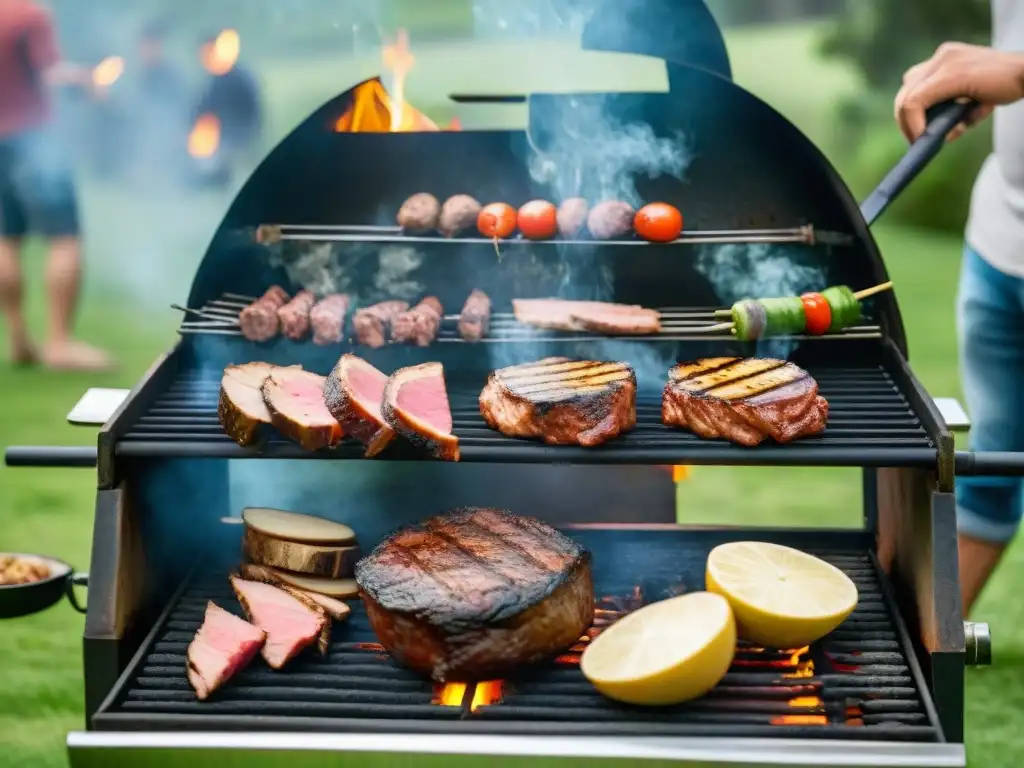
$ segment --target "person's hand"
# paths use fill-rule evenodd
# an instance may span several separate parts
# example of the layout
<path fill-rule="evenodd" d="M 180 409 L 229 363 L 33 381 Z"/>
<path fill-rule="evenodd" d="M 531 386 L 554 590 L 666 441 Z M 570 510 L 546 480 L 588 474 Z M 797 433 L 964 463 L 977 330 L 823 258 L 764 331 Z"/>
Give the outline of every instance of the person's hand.
<path fill-rule="evenodd" d="M 957 98 L 971 99 L 981 104 L 964 123 L 958 126 L 947 137 L 951 140 L 957 138 L 968 128 L 989 116 L 996 106 L 1009 104 L 1024 98 L 1024 55 L 1000 51 L 987 47 L 958 43 L 943 43 L 931 58 L 907 70 L 903 77 L 903 85 L 895 98 L 895 117 L 900 129 L 909 142 L 914 142 L 926 128 L 926 110 L 942 102 Z"/>

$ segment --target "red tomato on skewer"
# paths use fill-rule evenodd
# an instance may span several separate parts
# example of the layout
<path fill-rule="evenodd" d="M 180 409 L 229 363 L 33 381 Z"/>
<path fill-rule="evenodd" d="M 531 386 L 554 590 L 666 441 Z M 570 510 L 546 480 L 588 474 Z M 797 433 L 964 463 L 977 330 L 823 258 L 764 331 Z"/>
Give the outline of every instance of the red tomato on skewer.
<path fill-rule="evenodd" d="M 643 239 L 654 242 L 666 243 L 674 240 L 679 237 L 683 227 L 683 217 L 679 210 L 672 206 L 665 203 L 651 203 L 641 208 L 634 217 L 634 229 Z"/>
<path fill-rule="evenodd" d="M 805 331 L 811 335 L 821 335 L 828 331 L 832 321 L 831 308 L 827 300 L 821 293 L 809 292 L 801 296 L 805 317 Z"/>
<path fill-rule="evenodd" d="M 551 203 L 544 200 L 534 200 L 524 204 L 518 211 L 518 227 L 523 236 L 532 240 L 541 240 L 548 239 L 554 236 L 557 230 L 557 208 Z"/>
<path fill-rule="evenodd" d="M 477 224 L 479 232 L 486 237 L 498 239 L 510 237 L 515 231 L 517 222 L 517 215 L 516 210 L 506 203 L 493 203 L 484 207 L 478 215 Z"/>

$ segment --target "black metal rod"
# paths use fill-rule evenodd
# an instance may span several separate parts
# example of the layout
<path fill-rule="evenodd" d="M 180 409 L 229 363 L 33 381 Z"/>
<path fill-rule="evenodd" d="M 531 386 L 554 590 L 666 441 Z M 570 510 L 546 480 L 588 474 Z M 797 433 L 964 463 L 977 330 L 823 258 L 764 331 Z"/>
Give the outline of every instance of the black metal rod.
<path fill-rule="evenodd" d="M 97 463 L 97 448 L 93 446 L 8 446 L 5 451 L 5 465 L 13 467 L 27 467 L 94 468 Z"/>
<path fill-rule="evenodd" d="M 1024 476 L 1024 452 L 980 452 L 956 451 L 954 460 L 955 474 L 965 476 Z"/>
<path fill-rule="evenodd" d="M 867 224 L 872 225 L 891 203 L 939 152 L 948 133 L 965 120 L 978 104 L 972 101 L 965 102 L 949 101 L 933 107 L 928 113 L 929 120 L 925 132 L 910 146 L 905 154 L 861 205 L 861 212 Z"/>

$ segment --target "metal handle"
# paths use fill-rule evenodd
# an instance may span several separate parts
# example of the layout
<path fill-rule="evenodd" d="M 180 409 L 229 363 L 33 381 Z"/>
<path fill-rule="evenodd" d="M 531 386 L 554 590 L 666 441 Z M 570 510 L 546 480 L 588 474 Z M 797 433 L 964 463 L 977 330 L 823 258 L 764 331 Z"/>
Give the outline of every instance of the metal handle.
<path fill-rule="evenodd" d="M 68 599 L 75 610 L 83 614 L 87 613 L 87 605 L 80 604 L 75 590 L 75 586 L 88 587 L 89 579 L 88 573 L 78 572 L 72 572 L 68 577 L 65 584 L 65 592 Z"/>
<path fill-rule="evenodd" d="M 862 216 L 870 227 L 889 205 L 936 155 L 942 147 L 949 132 L 965 120 L 973 110 L 979 106 L 977 102 L 946 101 L 928 110 L 928 124 L 923 134 L 910 146 L 905 154 L 861 205 Z"/>
<path fill-rule="evenodd" d="M 973 666 L 987 666 L 992 664 L 991 647 L 991 637 L 988 623 L 972 622 L 964 622 L 966 658 L 966 664 Z"/>
<path fill-rule="evenodd" d="M 95 467 L 97 462 L 97 450 L 95 446 L 9 446 L 5 452 L 5 465 L 13 467 L 59 467 L 63 468 L 74 467 L 88 468 Z"/>
<path fill-rule="evenodd" d="M 984 452 L 956 451 L 954 458 L 954 464 L 955 474 L 961 476 L 995 476 L 1018 477 L 1024 476 L 1024 452 Z"/>

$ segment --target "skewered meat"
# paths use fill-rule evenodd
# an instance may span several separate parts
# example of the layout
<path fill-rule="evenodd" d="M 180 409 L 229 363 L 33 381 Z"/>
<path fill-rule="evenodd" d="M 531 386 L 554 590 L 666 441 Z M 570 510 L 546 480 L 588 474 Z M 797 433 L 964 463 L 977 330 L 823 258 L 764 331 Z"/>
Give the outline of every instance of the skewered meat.
<path fill-rule="evenodd" d="M 482 679 L 522 665 L 538 662 L 571 646 L 590 627 L 594 612 L 594 594 L 589 553 L 574 541 L 538 520 L 495 509 L 466 508 L 438 516 L 390 535 L 357 565 L 356 577 L 362 591 L 369 620 L 381 644 L 399 661 L 438 680 Z"/>
<path fill-rule="evenodd" d="M 632 368 L 623 362 L 572 361 L 563 357 L 554 357 L 496 370 L 490 376 L 479 397 L 480 411 L 489 426 L 510 437 L 539 438 L 550 444 L 572 444 L 588 447 L 599 445 L 633 428 L 636 423 L 636 377 Z"/>
<path fill-rule="evenodd" d="M 345 318 L 350 304 L 350 297 L 346 294 L 330 294 L 319 301 L 311 310 L 309 316 L 310 324 L 312 328 L 314 344 L 323 346 L 338 343 L 343 339 L 344 333 Z"/>
<path fill-rule="evenodd" d="M 383 347 L 390 335 L 390 328 L 395 316 L 408 309 L 409 305 L 406 301 L 390 300 L 357 310 L 353 318 L 353 329 L 359 343 L 375 348 Z"/>
<path fill-rule="evenodd" d="M 350 606 L 340 600 L 309 590 L 294 588 L 299 592 L 319 604 L 333 620 L 346 620 L 351 612 Z M 281 586 L 287 586 L 287 582 L 280 578 L 281 571 L 269 567 L 252 564 L 243 564 L 240 569 L 242 575 L 246 579 Z"/>
<path fill-rule="evenodd" d="M 469 195 L 459 194 L 448 198 L 442 207 L 439 220 L 439 230 L 445 237 L 451 237 L 467 229 L 475 227 L 477 219 L 482 207 L 478 201 Z"/>
<path fill-rule="evenodd" d="M 266 634 L 266 640 L 260 653 L 271 668 L 280 669 L 305 648 L 317 642 L 321 654 L 326 652 L 329 645 L 331 624 L 325 610 L 320 604 L 292 588 L 251 581 L 232 576 L 230 580 L 233 589 L 249 620 Z"/>
<path fill-rule="evenodd" d="M 381 411 L 387 424 L 399 434 L 416 444 L 424 447 L 436 457 L 451 461 L 459 461 L 458 439 L 452 432 L 453 423 L 444 378 L 443 366 L 439 363 L 432 362 L 397 370 L 389 378 L 383 393 Z"/>
<path fill-rule="evenodd" d="M 443 306 L 436 296 L 428 296 L 423 299 L 415 306 L 395 316 L 392 322 L 391 331 L 392 340 L 397 342 L 412 343 L 421 347 L 429 346 L 436 336 L 443 318 Z"/>
<path fill-rule="evenodd" d="M 343 435 L 341 427 L 324 405 L 323 394 L 325 378 L 307 371 L 288 369 L 278 369 L 271 372 L 264 382 L 261 389 L 263 400 L 269 412 L 271 424 L 283 435 L 295 441 L 306 450 L 313 451 L 335 445 L 340 441 Z"/>
<path fill-rule="evenodd" d="M 471 292 L 462 309 L 458 322 L 458 330 L 460 337 L 467 341 L 478 341 L 488 334 L 490 325 L 491 305 L 490 298 L 483 291 L 476 289 Z"/>
<path fill-rule="evenodd" d="M 292 366 L 284 368 L 260 362 L 252 362 L 242 365 L 230 365 L 225 368 L 222 378 L 218 406 L 218 414 L 219 420 L 226 434 L 239 445 L 247 446 L 256 441 L 260 427 L 271 423 L 271 416 L 263 399 L 262 386 L 271 373 L 278 370 L 301 370 L 301 366 Z"/>
<path fill-rule="evenodd" d="M 324 402 L 329 411 L 339 421 L 346 435 L 351 435 L 367 446 L 365 455 L 370 458 L 381 452 L 394 438 L 395 432 L 385 421 L 381 411 L 382 400 L 388 377 L 367 362 L 351 354 L 343 354 L 327 379 L 324 390 Z"/>
<path fill-rule="evenodd" d="M 821 293 L 806 293 L 799 297 L 793 296 L 743 300 L 736 302 L 728 312 L 733 320 L 737 339 L 751 341 L 765 337 L 801 334 L 821 335 L 827 332 L 836 332 L 854 325 L 861 320 L 862 310 L 858 297 L 848 286 L 840 285 L 827 288 Z"/>
<path fill-rule="evenodd" d="M 574 301 L 558 299 L 513 299 L 514 315 L 519 322 L 541 328 L 568 331 L 587 331 L 609 335 L 646 335 L 658 333 L 661 329 L 660 316 L 657 311 L 634 305 L 628 305 L 605 302 Z"/>
<path fill-rule="evenodd" d="M 243 309 L 239 316 L 239 324 L 242 335 L 247 339 L 257 342 L 267 341 L 277 335 L 279 328 L 279 321 L 277 310 L 288 302 L 289 296 L 280 286 L 274 285 L 267 289 L 264 295 Z"/>
<path fill-rule="evenodd" d="M 589 212 L 587 219 L 587 227 L 593 237 L 600 240 L 608 240 L 623 236 L 632 230 L 635 212 L 629 204 L 619 201 L 604 201 L 594 206 Z"/>
<path fill-rule="evenodd" d="M 211 601 L 207 605 L 203 623 L 187 649 L 187 677 L 199 700 L 205 700 L 221 685 L 246 666 L 259 652 L 263 646 L 267 636 L 264 631 L 221 608 Z"/>
<path fill-rule="evenodd" d="M 438 227 L 441 210 L 441 206 L 437 198 L 431 194 L 423 192 L 414 194 L 403 203 L 397 215 L 397 222 L 406 232 L 420 234 L 434 230 Z"/>
<path fill-rule="evenodd" d="M 744 446 L 756 446 L 768 436 L 780 444 L 825 431 L 829 403 L 818 394 L 818 383 L 804 370 L 786 361 L 767 358 L 748 359 L 722 357 L 702 359 L 672 367 L 663 395 L 662 420 L 666 425 L 687 428 L 703 438 L 723 438 Z"/>
<path fill-rule="evenodd" d="M 277 310 L 278 317 L 282 334 L 291 340 L 300 340 L 308 333 L 310 325 L 310 312 L 316 302 L 314 294 L 310 291 L 303 289 L 286 304 Z"/>
<path fill-rule="evenodd" d="M 558 232 L 564 237 L 571 239 L 576 237 L 582 230 L 586 223 L 589 209 L 588 202 L 583 198 L 576 197 L 565 200 L 559 207 L 557 211 Z"/>

